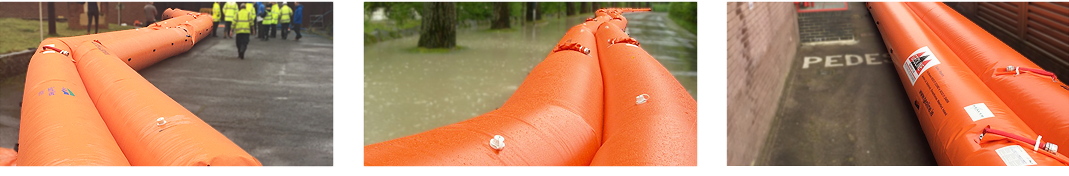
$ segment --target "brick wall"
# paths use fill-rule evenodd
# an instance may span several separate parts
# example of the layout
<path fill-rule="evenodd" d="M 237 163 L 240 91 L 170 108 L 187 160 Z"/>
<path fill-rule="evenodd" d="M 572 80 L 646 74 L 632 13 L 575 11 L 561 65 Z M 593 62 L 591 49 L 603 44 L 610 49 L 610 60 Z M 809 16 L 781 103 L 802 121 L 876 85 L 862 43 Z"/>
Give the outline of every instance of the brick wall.
<path fill-rule="evenodd" d="M 797 50 L 799 38 L 797 23 L 797 15 L 792 2 L 756 2 L 751 10 L 748 2 L 728 2 L 727 7 L 727 91 L 727 165 L 751 165 L 761 149 L 776 111 L 785 80 L 790 69 L 789 65 Z"/>
<path fill-rule="evenodd" d="M 42 16 L 47 19 L 48 15 L 47 8 L 47 2 L 38 4 L 38 2 L 0 2 L 0 18 L 12 18 L 33 19 L 37 19 Z M 62 16 L 67 17 L 67 6 L 68 2 L 54 2 L 54 6 L 56 10 L 56 16 Z M 39 13 L 39 6 L 41 10 Z"/>
<path fill-rule="evenodd" d="M 121 21 L 118 20 L 119 16 L 118 9 L 114 7 L 118 4 L 114 2 L 107 3 L 112 7 L 108 8 L 107 14 L 114 14 L 107 17 L 106 21 L 111 22 L 120 22 L 118 24 L 123 23 L 127 23 L 127 25 L 133 25 L 134 21 L 137 20 L 143 23 L 145 23 L 146 18 L 145 17 L 144 7 L 148 2 L 122 2 L 124 8 L 121 13 L 122 17 Z M 158 9 L 158 13 L 155 17 L 157 21 L 160 21 L 160 17 L 164 11 Z"/>

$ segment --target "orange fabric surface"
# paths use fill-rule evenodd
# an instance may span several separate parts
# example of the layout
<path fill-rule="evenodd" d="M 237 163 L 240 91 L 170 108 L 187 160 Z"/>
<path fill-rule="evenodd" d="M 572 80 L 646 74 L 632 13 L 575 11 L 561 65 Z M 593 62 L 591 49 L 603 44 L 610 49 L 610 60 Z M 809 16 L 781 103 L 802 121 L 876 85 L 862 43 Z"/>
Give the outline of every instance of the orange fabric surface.
<path fill-rule="evenodd" d="M 126 155 L 131 165 L 152 166 L 260 165 L 258 161 L 220 133 L 159 90 L 128 66 L 109 53 L 124 48 L 114 48 L 87 40 L 79 46 L 72 55 L 75 59 L 78 72 L 85 84 L 88 96 L 92 99 L 119 146 Z M 161 122 L 158 118 L 164 118 Z"/>
<path fill-rule="evenodd" d="M 0 166 L 16 166 L 17 154 L 14 150 L 0 147 Z"/>
<path fill-rule="evenodd" d="M 71 58 L 53 50 L 45 50 L 43 46 L 52 45 L 56 48 L 67 51 L 71 50 L 67 45 L 57 39 L 46 39 L 37 49 L 28 66 L 24 91 L 19 129 L 20 156 L 18 166 L 57 166 L 90 165 L 121 166 L 130 164 L 116 143 L 89 96 Z"/>
<path fill-rule="evenodd" d="M 145 68 L 165 59 L 188 51 L 195 43 L 200 41 L 208 35 L 212 24 L 210 15 L 201 15 L 194 17 L 186 14 L 190 11 L 167 9 L 172 14 L 182 14 L 159 22 L 151 26 L 143 28 L 118 31 L 88 35 L 59 38 L 65 42 L 73 48 L 77 48 L 85 41 L 98 41 L 103 45 L 112 48 L 124 48 L 115 50 L 111 54 L 121 59 L 128 65 L 136 70 Z"/>
<path fill-rule="evenodd" d="M 630 38 L 614 22 L 603 23 L 596 33 L 598 51 L 605 84 L 605 121 L 602 146 L 590 165 L 682 165 L 693 166 L 697 165 L 697 125 L 696 102 L 685 89 L 660 63 L 641 48 L 635 45 L 620 43 L 610 45 L 608 41 L 617 38 Z M 636 104 L 636 97 L 645 93 L 650 98 L 646 103 Z"/>
<path fill-rule="evenodd" d="M 912 2 L 907 3 L 918 16 L 961 58 L 967 58 L 962 60 L 973 72 L 1035 132 L 1043 136 L 1043 140 L 1062 145 L 1069 145 L 1069 110 L 1069 88 L 1061 80 L 1054 82 L 1050 77 L 1040 76 L 1025 73 L 1020 75 L 994 75 L 999 72 L 1006 72 L 1005 67 L 1010 66 L 1041 69 L 1041 68 L 981 28 L 942 3 L 936 2 Z M 1069 154 L 1069 150 L 1059 150 L 1062 155 Z"/>
<path fill-rule="evenodd" d="M 509 100 L 499 109 L 468 120 L 414 135 L 366 146 L 364 151 L 365 165 L 373 166 L 384 165 L 588 165 L 599 147 L 602 116 L 602 82 L 597 60 L 593 32 L 582 24 L 572 28 L 559 43 L 577 43 L 590 49 L 590 55 L 572 50 L 552 51 L 543 62 L 536 66 Z M 498 152 L 489 146 L 489 142 L 494 135 L 503 135 L 506 146 Z"/>
<path fill-rule="evenodd" d="M 909 7 L 902 3 L 873 2 L 867 4 L 887 47 L 909 97 L 934 154 L 939 165 L 1007 165 L 995 150 L 1009 146 L 1018 145 L 1029 150 L 1022 151 L 1024 155 L 1033 159 L 1039 165 L 1065 165 L 1054 158 L 1031 150 L 1032 146 L 1015 142 L 997 135 L 989 135 L 980 140 L 979 135 L 985 126 L 1034 139 L 1037 135 L 983 83 L 953 51 L 913 13 Z M 929 64 L 934 65 L 918 74 L 914 82 L 908 77 Z M 983 102 L 986 112 L 981 112 L 975 105 Z M 924 46 L 931 50 L 925 54 L 919 53 Z M 919 60 L 908 65 L 903 65 L 910 59 Z"/>

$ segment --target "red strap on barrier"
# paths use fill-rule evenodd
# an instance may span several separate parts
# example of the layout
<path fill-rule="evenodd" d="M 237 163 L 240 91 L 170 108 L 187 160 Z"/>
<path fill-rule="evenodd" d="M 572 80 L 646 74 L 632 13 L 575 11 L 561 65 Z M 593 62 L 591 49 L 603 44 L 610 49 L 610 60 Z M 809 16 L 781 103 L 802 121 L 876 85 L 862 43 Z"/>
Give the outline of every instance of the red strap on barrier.
<path fill-rule="evenodd" d="M 615 44 L 622 43 L 626 43 L 631 44 L 636 46 L 640 46 L 639 42 L 633 38 L 627 37 L 624 37 L 620 38 L 615 38 L 610 40 L 609 43 L 610 45 Z"/>
<path fill-rule="evenodd" d="M 1018 74 L 1022 71 L 1029 73 L 1037 74 L 1038 75 L 1051 77 L 1052 81 L 1057 81 L 1057 77 L 1054 73 L 1040 69 L 1030 68 L 1019 67 L 1015 67 L 1015 70 L 1010 70 L 1006 68 L 1001 68 L 1002 72 L 998 72 L 994 74 L 997 75 L 1005 75 L 1014 74 L 1014 75 Z"/>
<path fill-rule="evenodd" d="M 66 56 L 69 56 L 69 52 L 58 48 L 56 48 L 52 46 L 44 46 L 41 48 L 52 50 L 58 53 L 62 54 Z"/>
<path fill-rule="evenodd" d="M 569 43 L 564 43 L 557 46 L 553 51 L 554 52 L 562 51 L 567 50 L 571 50 L 579 52 L 584 54 L 588 54 L 590 53 L 590 49 L 581 45 L 581 44 L 574 42 L 567 42 Z"/>

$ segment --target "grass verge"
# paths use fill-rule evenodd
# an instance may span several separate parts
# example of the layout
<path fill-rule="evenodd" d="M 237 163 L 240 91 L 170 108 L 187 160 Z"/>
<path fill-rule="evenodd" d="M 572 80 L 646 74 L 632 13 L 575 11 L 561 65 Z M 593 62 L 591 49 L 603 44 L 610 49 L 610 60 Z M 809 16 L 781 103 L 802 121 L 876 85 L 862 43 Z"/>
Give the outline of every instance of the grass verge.
<path fill-rule="evenodd" d="M 27 20 L 16 18 L 0 18 L 0 42 L 0 53 L 8 53 L 33 48 L 39 45 L 41 41 L 40 30 L 42 24 L 37 20 Z M 86 29 L 68 29 L 68 22 L 56 22 L 57 35 L 49 35 L 47 21 L 44 21 L 43 28 L 44 28 L 45 38 L 60 37 L 65 37 L 83 35 L 87 34 Z M 122 30 L 133 29 L 133 26 L 121 26 L 117 24 L 109 24 L 109 29 L 100 28 L 99 33 Z"/>

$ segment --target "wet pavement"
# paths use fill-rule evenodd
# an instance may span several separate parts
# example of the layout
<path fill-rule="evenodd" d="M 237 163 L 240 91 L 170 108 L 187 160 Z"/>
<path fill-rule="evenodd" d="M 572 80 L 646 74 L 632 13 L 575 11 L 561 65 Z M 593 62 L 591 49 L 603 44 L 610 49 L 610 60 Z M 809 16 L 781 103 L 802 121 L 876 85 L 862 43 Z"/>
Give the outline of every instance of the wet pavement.
<path fill-rule="evenodd" d="M 933 155 L 893 65 L 889 59 L 881 37 L 866 9 L 853 7 L 864 7 L 862 3 L 850 3 L 851 9 L 840 16 L 827 16 L 837 18 L 849 18 L 854 27 L 856 44 L 822 44 L 812 45 L 802 44 L 792 65 L 777 112 L 767 139 L 755 165 L 936 165 Z"/>
<path fill-rule="evenodd" d="M 364 114 L 364 146 L 413 134 L 469 119 L 500 107 L 512 94 L 524 80 L 530 70 L 544 59 L 569 28 L 585 21 L 590 16 L 578 15 L 561 19 L 548 18 L 532 25 L 514 26 L 512 30 L 488 31 L 486 27 L 458 31 L 456 44 L 464 49 L 447 53 L 415 53 L 410 50 L 416 46 L 419 36 L 413 36 L 364 46 L 364 64 L 365 79 Z M 696 40 L 693 34 L 672 23 L 665 13 L 649 12 L 625 14 L 629 21 L 628 32 L 641 43 L 642 47 L 666 67 L 693 96 L 697 97 L 697 74 Z"/>
<path fill-rule="evenodd" d="M 333 165 L 333 40 L 310 34 L 305 34 L 301 41 L 273 39 L 266 42 L 253 39 L 250 43 L 244 60 L 238 59 L 235 40 L 209 37 L 185 53 L 169 58 L 144 69 L 138 72 L 155 86 L 255 157 L 264 165 Z M 12 148 L 17 141 L 20 110 L 19 106 L 25 77 L 4 81 L 0 86 L 0 147 Z"/>
<path fill-rule="evenodd" d="M 633 38 L 640 41 L 641 47 L 660 62 L 677 80 L 680 84 L 684 86 L 693 98 L 697 99 L 697 44 L 696 35 L 671 22 L 672 21 L 667 15 L 667 13 L 657 12 L 647 12 L 645 13 L 626 13 L 623 15 L 628 21 L 626 32 Z"/>

